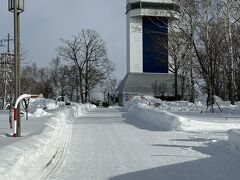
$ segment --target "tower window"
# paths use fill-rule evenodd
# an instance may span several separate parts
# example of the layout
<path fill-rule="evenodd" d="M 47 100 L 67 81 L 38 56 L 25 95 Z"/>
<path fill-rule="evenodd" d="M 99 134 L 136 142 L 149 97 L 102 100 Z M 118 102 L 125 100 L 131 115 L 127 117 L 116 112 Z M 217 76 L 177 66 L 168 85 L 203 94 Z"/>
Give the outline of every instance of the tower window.
<path fill-rule="evenodd" d="M 136 2 L 134 3 L 129 3 L 126 8 L 126 12 L 127 12 L 133 9 L 141 9 L 139 8 L 148 9 L 156 9 L 167 10 L 171 10 L 175 11 L 180 12 L 180 8 L 179 5 L 171 3 L 161 3 L 145 2 Z"/>

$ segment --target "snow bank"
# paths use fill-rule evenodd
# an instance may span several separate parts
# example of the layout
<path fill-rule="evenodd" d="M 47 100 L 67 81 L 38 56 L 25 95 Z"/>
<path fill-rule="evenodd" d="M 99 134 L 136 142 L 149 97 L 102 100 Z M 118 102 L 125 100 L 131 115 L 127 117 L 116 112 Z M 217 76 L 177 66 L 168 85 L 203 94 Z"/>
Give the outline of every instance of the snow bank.
<path fill-rule="evenodd" d="M 187 101 L 163 101 L 159 99 L 157 99 L 151 96 L 144 96 L 137 98 L 137 101 L 142 103 L 145 104 L 152 106 L 157 103 L 160 104 L 159 109 L 168 111 L 173 112 L 204 112 L 207 110 L 206 101 L 207 97 L 206 95 L 199 98 L 197 99 L 195 103 L 191 103 Z M 236 105 L 232 105 L 231 106 L 230 101 L 224 101 L 219 98 L 220 97 L 215 96 L 215 99 L 218 104 L 221 108 L 221 110 L 220 110 L 218 106 L 216 105 L 213 106 L 215 114 L 216 113 L 220 113 L 221 112 L 222 109 L 222 113 L 229 114 L 239 114 L 240 110 L 240 102 L 236 102 Z M 132 101 L 136 101 L 136 97 L 135 96 L 132 100 Z"/>
<path fill-rule="evenodd" d="M 81 106 L 75 106 L 71 107 L 71 114 L 75 115 L 73 116 L 75 117 L 79 117 L 83 114 L 94 108 L 96 108 L 96 106 L 91 104 L 85 104 Z"/>
<path fill-rule="evenodd" d="M 48 102 L 46 106 L 46 109 L 53 110 L 53 109 L 57 109 L 58 106 L 57 106 L 55 102 Z"/>
<path fill-rule="evenodd" d="M 153 106 L 157 103 L 161 105 L 158 108 L 162 110 L 171 111 L 187 112 L 192 111 L 198 111 L 200 112 L 202 110 L 203 106 L 200 102 L 196 103 L 196 104 L 188 102 L 189 101 L 163 101 L 150 96 L 145 96 L 140 98 L 142 102 L 151 106 Z"/>
<path fill-rule="evenodd" d="M 134 96 L 132 100 L 127 103 L 125 103 L 125 107 L 132 115 L 138 117 L 136 118 L 145 122 L 153 125 L 164 130 L 173 130 L 196 131 L 227 131 L 231 129 L 240 129 L 240 122 L 233 122 L 229 123 L 226 119 L 225 122 L 221 122 L 223 118 L 217 122 L 201 121 L 201 119 L 196 116 L 187 118 L 180 115 L 174 114 L 166 111 L 172 111 L 174 112 L 179 111 L 190 112 L 190 109 L 195 111 L 203 104 L 194 105 L 196 104 L 181 101 L 179 102 L 165 102 L 156 99 L 152 97 L 148 97 Z M 226 112 L 228 112 L 227 109 L 233 113 L 234 108 L 237 112 L 235 105 L 229 108 L 226 108 Z M 211 119 L 211 116 L 204 116 L 200 113 L 197 115 L 206 118 Z M 155 102 L 161 105 L 158 107 L 153 106 Z M 213 117 L 215 121 L 217 120 L 217 117 Z M 185 103 L 185 108 L 183 107 Z"/>
<path fill-rule="evenodd" d="M 44 130 L 42 134 L 31 136 L 28 138 L 3 148 L 0 152 L 6 157 L 0 159 L 6 159 L 7 156 L 7 161 L 2 164 L 0 169 L 1 179 L 38 179 L 40 173 L 45 167 L 57 151 L 58 147 L 60 144 L 64 134 L 66 134 L 67 129 L 66 126 L 66 117 L 64 113 L 59 112 L 56 116 L 51 118 L 48 123 L 48 126 Z"/>
<path fill-rule="evenodd" d="M 56 107 L 55 100 L 42 98 L 37 98 L 35 99 L 30 99 L 29 106 L 29 111 L 30 113 L 34 113 L 37 108 L 47 109 L 50 110 L 57 109 L 58 107 L 57 105 Z"/>
<path fill-rule="evenodd" d="M 90 105 L 78 105 L 76 104 L 69 109 L 63 108 L 58 111 L 51 116 L 50 117 L 46 124 L 45 129 L 43 129 L 42 133 L 30 135 L 26 138 L 16 138 L 16 142 L 4 147 L 0 149 L 0 180 L 10 179 L 26 180 L 39 179 L 42 177 L 41 174 L 49 165 L 55 157 L 57 153 L 64 150 L 59 147 L 64 148 L 71 134 L 71 125 L 66 123 L 72 119 L 79 116 L 84 112 L 94 107 Z M 38 115 L 40 111 L 38 107 Z"/>
<path fill-rule="evenodd" d="M 240 127 L 240 123 L 230 123 L 224 122 L 226 123 L 214 122 L 208 122 L 193 120 L 188 119 L 184 118 L 182 118 L 180 123 L 182 124 L 179 126 L 179 130 L 190 131 L 223 131 L 225 132 L 231 129 L 239 129 Z"/>
<path fill-rule="evenodd" d="M 41 108 L 36 108 L 35 112 L 29 115 L 35 117 L 40 117 L 50 115 L 52 114 L 45 111 Z"/>
<path fill-rule="evenodd" d="M 45 109 L 46 108 L 49 101 L 53 101 L 53 100 L 42 98 L 38 98 L 34 99 L 30 99 L 29 106 L 30 110 L 38 108 L 42 108 Z"/>
<path fill-rule="evenodd" d="M 135 116 L 140 120 L 145 121 L 143 122 L 149 123 L 163 130 L 171 130 L 178 129 L 181 124 L 180 121 L 180 117 L 178 116 L 159 109 L 146 105 L 149 103 L 142 103 L 141 98 L 142 97 L 135 96 L 129 103 L 125 104 L 125 108 L 127 109 L 129 113 Z"/>

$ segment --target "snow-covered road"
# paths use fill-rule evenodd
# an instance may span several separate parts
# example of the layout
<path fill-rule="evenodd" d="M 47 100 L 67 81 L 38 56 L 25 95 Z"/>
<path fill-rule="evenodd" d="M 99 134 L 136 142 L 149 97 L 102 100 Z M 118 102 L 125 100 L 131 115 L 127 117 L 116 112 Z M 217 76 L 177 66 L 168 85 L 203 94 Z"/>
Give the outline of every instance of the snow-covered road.
<path fill-rule="evenodd" d="M 173 131 L 162 131 L 159 129 L 138 120 L 120 108 L 101 109 L 99 108 L 87 113 L 76 119 L 70 122 L 73 127 L 70 143 L 65 158 L 61 161 L 62 165 L 49 176 L 48 179 L 85 180 L 158 180 L 230 180 L 239 179 L 240 173 L 239 169 L 240 165 L 240 157 L 233 154 L 228 150 L 226 140 L 228 135 L 224 132 L 195 132 Z"/>

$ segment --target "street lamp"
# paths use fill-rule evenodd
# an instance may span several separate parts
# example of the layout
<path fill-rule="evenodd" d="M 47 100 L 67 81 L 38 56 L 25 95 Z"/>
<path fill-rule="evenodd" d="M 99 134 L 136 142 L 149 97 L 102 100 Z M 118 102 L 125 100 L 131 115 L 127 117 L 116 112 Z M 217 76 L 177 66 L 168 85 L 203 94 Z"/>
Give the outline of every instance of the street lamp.
<path fill-rule="evenodd" d="M 21 14 L 24 10 L 24 0 L 8 0 L 8 10 L 13 13 L 14 13 L 14 52 L 15 70 L 15 103 L 20 94 L 20 63 L 21 65 L 20 58 L 20 12 Z M 17 131 L 16 136 L 20 137 L 21 135 L 21 129 L 20 110 L 20 105 L 18 105 L 17 116 Z"/>
<path fill-rule="evenodd" d="M 24 0 L 9 0 L 8 3 L 8 8 L 10 12 L 14 13 L 15 9 L 15 3 L 16 5 L 17 13 L 20 13 L 24 11 Z"/>

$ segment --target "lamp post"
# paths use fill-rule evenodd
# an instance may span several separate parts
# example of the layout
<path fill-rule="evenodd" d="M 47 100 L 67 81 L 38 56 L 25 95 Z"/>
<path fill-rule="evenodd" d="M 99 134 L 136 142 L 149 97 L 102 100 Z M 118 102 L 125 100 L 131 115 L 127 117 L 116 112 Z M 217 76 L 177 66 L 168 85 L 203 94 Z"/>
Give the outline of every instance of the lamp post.
<path fill-rule="evenodd" d="M 14 13 L 14 48 L 15 74 L 14 72 L 15 80 L 15 103 L 20 94 L 20 63 L 21 65 L 20 58 L 20 12 L 21 14 L 24 10 L 24 0 L 8 0 L 8 10 L 13 13 Z M 19 137 L 21 136 L 21 129 L 20 110 L 20 105 L 18 105 L 17 116 L 17 131 L 16 136 Z"/>

